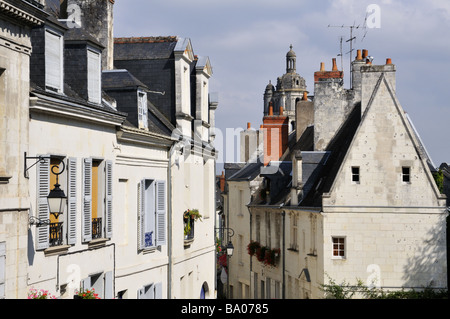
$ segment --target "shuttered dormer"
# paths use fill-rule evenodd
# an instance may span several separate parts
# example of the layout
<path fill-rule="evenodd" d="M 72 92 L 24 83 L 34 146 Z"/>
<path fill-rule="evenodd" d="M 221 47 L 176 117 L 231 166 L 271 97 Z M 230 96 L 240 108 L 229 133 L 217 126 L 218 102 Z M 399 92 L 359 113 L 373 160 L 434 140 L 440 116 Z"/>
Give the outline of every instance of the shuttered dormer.
<path fill-rule="evenodd" d="M 66 34 L 65 39 L 64 51 L 65 75 L 65 81 L 76 94 L 81 98 L 95 104 L 101 104 L 102 100 L 101 88 L 102 56 L 103 47 L 98 41 L 88 34 L 81 28 L 69 30 Z"/>

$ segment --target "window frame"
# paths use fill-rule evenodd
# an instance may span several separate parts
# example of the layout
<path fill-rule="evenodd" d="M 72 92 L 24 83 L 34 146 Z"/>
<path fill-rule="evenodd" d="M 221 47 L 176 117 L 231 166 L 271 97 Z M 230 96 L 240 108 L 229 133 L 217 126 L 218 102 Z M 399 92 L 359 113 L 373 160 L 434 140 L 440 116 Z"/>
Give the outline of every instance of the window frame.
<path fill-rule="evenodd" d="M 332 236 L 331 240 L 332 248 L 331 246 L 332 259 L 343 260 L 341 259 L 346 259 L 347 255 L 346 246 L 347 239 L 346 241 L 346 236 Z M 341 241 L 342 240 L 344 242 L 339 242 L 335 243 L 335 240 Z M 338 246 L 335 250 L 335 245 L 339 245 Z M 336 250 L 338 254 L 336 256 L 335 254 Z M 342 256 L 341 254 L 342 251 Z"/>
<path fill-rule="evenodd" d="M 138 123 L 139 129 L 149 130 L 148 129 L 148 109 L 147 94 L 144 90 L 140 89 L 139 88 L 137 92 L 137 96 L 138 106 L 137 104 L 138 110 Z"/>
<path fill-rule="evenodd" d="M 359 166 L 352 166 L 351 169 L 351 180 L 353 184 L 360 184 L 361 181 L 360 168 Z"/>
<path fill-rule="evenodd" d="M 101 104 L 102 100 L 102 92 L 101 88 L 102 78 L 102 71 L 101 73 L 102 65 L 102 56 L 101 51 L 91 46 L 87 46 L 87 72 L 88 70 L 87 78 L 87 82 L 88 100 L 93 103 Z M 95 70 L 96 74 L 92 74 L 90 66 L 92 62 L 92 57 L 95 56 L 98 60 L 98 65 Z M 96 84 L 96 87 L 91 87 Z"/>
<path fill-rule="evenodd" d="M 402 166 L 402 183 L 405 184 L 411 184 L 411 167 L 409 166 Z M 406 174 L 405 171 L 405 170 L 407 170 Z M 404 179 L 406 178 L 407 180 Z"/>
<path fill-rule="evenodd" d="M 48 26 L 45 26 L 44 34 L 45 42 L 45 47 L 44 51 L 45 57 L 45 88 L 47 91 L 56 92 L 62 94 L 64 93 L 64 35 L 56 30 Z M 59 66 L 59 83 L 55 88 L 54 83 L 50 83 L 48 77 L 48 71 L 46 70 L 54 69 L 51 64 L 49 57 L 50 52 L 49 51 L 49 47 L 48 43 L 50 38 L 48 36 L 54 36 L 58 38 L 59 44 L 58 43 L 59 49 L 59 62 L 52 63 Z"/>

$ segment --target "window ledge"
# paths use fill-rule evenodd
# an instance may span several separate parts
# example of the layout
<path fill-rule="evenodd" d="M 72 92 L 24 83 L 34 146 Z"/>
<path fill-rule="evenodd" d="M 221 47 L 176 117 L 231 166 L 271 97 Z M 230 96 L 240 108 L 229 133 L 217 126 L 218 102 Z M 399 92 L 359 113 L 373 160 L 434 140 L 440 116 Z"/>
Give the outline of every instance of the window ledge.
<path fill-rule="evenodd" d="M 13 177 L 9 176 L 4 176 L 0 175 L 0 184 L 8 184 L 10 179 Z"/>
<path fill-rule="evenodd" d="M 90 248 L 100 246 L 104 246 L 109 239 L 105 238 L 98 238 L 100 239 L 96 239 L 89 242 L 88 245 Z"/>
<path fill-rule="evenodd" d="M 184 243 L 185 248 L 189 247 L 194 241 L 194 239 L 186 239 L 185 238 Z"/>
<path fill-rule="evenodd" d="M 68 245 L 64 245 L 62 246 L 58 246 L 49 248 L 44 251 L 45 256 L 47 257 L 51 256 L 55 256 L 67 253 L 69 249 L 72 246 Z"/>

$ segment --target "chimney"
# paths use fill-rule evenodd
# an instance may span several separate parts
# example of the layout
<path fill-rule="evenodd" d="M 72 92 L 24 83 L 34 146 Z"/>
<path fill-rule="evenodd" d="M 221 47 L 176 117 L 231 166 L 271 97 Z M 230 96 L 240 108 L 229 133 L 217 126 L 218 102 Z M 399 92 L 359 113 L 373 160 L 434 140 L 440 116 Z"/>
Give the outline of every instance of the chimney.
<path fill-rule="evenodd" d="M 302 100 L 298 101 L 296 105 L 295 113 L 296 117 L 295 123 L 296 127 L 296 141 L 298 141 L 306 130 L 308 126 L 314 125 L 314 102 L 308 100 L 308 93 L 304 91 Z"/>
<path fill-rule="evenodd" d="M 272 161 L 278 161 L 284 154 L 288 147 L 289 123 L 289 117 L 284 114 L 283 107 L 280 107 L 280 114 L 276 115 L 273 114 L 273 107 L 272 104 L 269 108 L 269 115 L 263 118 L 263 128 L 264 150 L 264 165 L 266 166 Z"/>
<path fill-rule="evenodd" d="M 113 14 L 114 0 L 61 0 L 61 9 L 60 18 L 67 19 L 67 9 L 63 10 L 63 8 L 67 8 L 73 5 L 78 6 L 80 9 L 81 17 L 80 15 L 81 28 L 83 31 L 88 33 L 96 39 L 104 48 L 102 55 L 102 70 L 112 70 L 114 67 L 114 56 L 113 52 L 114 48 L 113 21 Z M 79 14 L 76 11 L 75 14 Z"/>
<path fill-rule="evenodd" d="M 249 121 L 247 124 L 247 130 L 250 130 L 251 128 L 251 124 Z"/>
<path fill-rule="evenodd" d="M 297 206 L 299 203 L 299 196 L 301 193 L 303 189 L 303 177 L 302 164 L 303 162 L 301 152 L 300 150 L 294 152 L 292 156 L 292 177 L 291 200 L 291 206 Z"/>
<path fill-rule="evenodd" d="M 315 72 L 314 76 L 315 82 L 326 81 L 332 81 L 337 79 L 339 80 L 343 80 L 344 75 L 343 71 L 339 71 L 337 67 L 336 60 L 334 57 L 332 60 L 332 71 L 327 71 L 326 72 L 324 63 L 322 61 L 320 71 L 316 72 Z"/>
<path fill-rule="evenodd" d="M 226 180 L 225 179 L 225 175 L 223 171 L 222 170 L 222 175 L 219 177 L 220 181 L 220 189 L 222 193 L 225 191 L 225 184 Z"/>

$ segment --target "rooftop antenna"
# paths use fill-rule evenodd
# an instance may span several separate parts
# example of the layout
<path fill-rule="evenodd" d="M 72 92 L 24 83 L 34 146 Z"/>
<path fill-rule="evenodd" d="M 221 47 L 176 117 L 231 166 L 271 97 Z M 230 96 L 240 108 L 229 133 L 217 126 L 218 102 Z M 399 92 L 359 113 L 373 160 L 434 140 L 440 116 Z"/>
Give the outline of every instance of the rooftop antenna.
<path fill-rule="evenodd" d="M 356 30 L 358 29 L 362 26 L 358 25 L 355 25 L 355 23 L 352 25 L 345 25 L 337 26 L 339 25 L 332 26 L 334 25 L 328 25 L 329 28 L 349 28 L 350 32 L 350 38 L 345 42 L 350 43 L 350 51 L 346 53 L 349 54 L 350 54 L 350 87 L 352 87 L 352 75 L 351 77 L 352 70 L 353 52 L 354 51 L 353 46 L 353 42 L 357 39 L 353 35 L 355 28 Z"/>
<path fill-rule="evenodd" d="M 341 57 L 341 70 L 343 70 L 343 36 L 341 36 L 339 37 L 340 41 L 340 54 L 336 55 L 339 57 Z"/>

